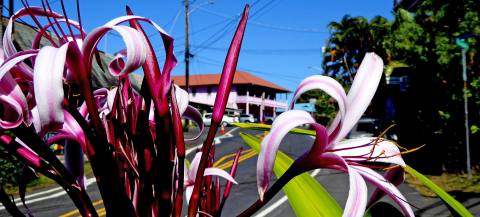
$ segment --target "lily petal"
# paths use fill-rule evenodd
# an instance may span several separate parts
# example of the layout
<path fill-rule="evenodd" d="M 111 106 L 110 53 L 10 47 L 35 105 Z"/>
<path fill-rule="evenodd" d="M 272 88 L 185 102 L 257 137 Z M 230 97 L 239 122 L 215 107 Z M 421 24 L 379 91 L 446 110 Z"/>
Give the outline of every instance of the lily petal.
<path fill-rule="evenodd" d="M 28 51 L 24 51 L 17 53 L 4 61 L 0 68 L 0 94 L 10 99 L 2 98 L 2 104 L 10 111 L 4 111 L 9 113 L 9 115 L 15 116 L 23 118 L 23 121 L 28 127 L 31 123 L 30 113 L 28 107 L 27 100 L 21 89 L 18 84 L 15 80 L 11 75 L 9 71 L 18 64 L 26 59 L 31 57 L 37 55 L 38 51 L 34 50 L 30 50 Z M 7 123 L 12 121 L 11 117 L 8 118 L 5 116 L 0 119 L 5 120 L 5 118 L 11 120 L 2 124 L 8 124 L 0 127 L 12 127 L 16 127 L 18 123 Z M 14 109 L 18 106 L 20 106 L 20 110 Z M 0 54 L 3 58 L 3 53 Z"/>
<path fill-rule="evenodd" d="M 5 32 L 3 38 L 3 48 L 7 57 L 14 55 L 17 51 L 14 44 L 12 39 L 13 27 L 15 20 L 24 16 L 28 16 L 32 14 L 36 16 L 48 16 L 54 18 L 62 18 L 63 16 L 57 13 L 49 11 L 39 7 L 30 7 L 26 8 L 23 8 L 17 11 L 10 19 L 5 30 Z"/>
<path fill-rule="evenodd" d="M 392 141 L 384 140 L 380 140 L 374 137 L 368 138 L 362 138 L 345 140 L 336 144 L 335 147 L 336 148 L 335 153 L 343 157 L 344 159 L 354 161 L 361 161 L 380 162 L 396 164 L 404 167 L 405 163 L 401 157 L 401 153 L 399 149 Z"/>
<path fill-rule="evenodd" d="M 196 178 L 196 176 L 200 161 L 202 153 L 203 152 L 197 152 L 194 157 L 192 161 L 191 160 L 190 168 L 188 172 L 188 179 L 194 182 Z"/>
<path fill-rule="evenodd" d="M 5 95 L 0 95 L 0 105 L 2 106 L 3 110 L 3 111 L 0 115 L 0 129 L 9 129 L 17 127 L 22 123 L 22 108 L 20 104 L 15 100 Z"/>
<path fill-rule="evenodd" d="M 193 190 L 193 185 L 189 186 L 188 185 L 185 189 L 186 200 L 187 204 L 189 204 L 190 198 L 192 194 Z"/>
<path fill-rule="evenodd" d="M 49 23 L 43 26 L 36 34 L 33 40 L 32 41 L 32 46 L 30 46 L 34 49 L 39 49 L 41 40 L 45 35 L 48 29 L 52 27 L 53 24 L 67 23 L 67 21 L 70 25 L 71 26 L 75 27 L 77 30 L 81 32 L 81 34 L 86 34 L 86 32 L 82 29 L 80 25 L 77 21 L 73 20 L 69 20 L 62 18 L 64 19 L 55 19 L 53 20 Z M 70 39 L 70 41 L 74 41 L 77 42 L 77 41 Z M 80 46 L 78 47 L 81 47 L 80 44 L 76 43 Z"/>
<path fill-rule="evenodd" d="M 382 190 L 396 202 L 400 207 L 406 216 L 410 216 L 413 217 L 415 216 L 410 206 L 406 201 L 407 201 L 400 191 L 396 188 L 397 187 L 388 181 L 383 177 L 371 169 L 359 166 L 351 166 L 352 169 L 356 171 L 363 176 L 366 180 L 375 185 L 380 189 Z"/>
<path fill-rule="evenodd" d="M 63 106 L 62 106 L 64 97 L 63 84 L 63 74 L 65 65 L 66 55 L 68 48 L 68 43 L 58 48 L 47 46 L 42 48 L 37 56 L 37 61 L 34 68 L 34 85 L 35 99 L 39 115 L 41 131 L 52 130 L 60 128 L 64 121 Z"/>
<path fill-rule="evenodd" d="M 289 110 L 279 115 L 275 120 L 272 125 L 270 133 L 262 140 L 261 147 L 257 163 L 257 185 L 260 196 L 262 196 L 267 189 L 269 184 L 272 173 L 273 166 L 279 146 L 282 140 L 287 134 L 290 130 L 300 125 L 304 124 L 308 124 L 315 123 L 315 121 L 308 112 L 297 110 Z"/>
<path fill-rule="evenodd" d="M 195 108 L 192 106 L 188 105 L 182 117 L 186 118 L 196 123 L 199 128 L 199 130 L 198 134 L 190 138 L 186 138 L 185 141 L 193 142 L 198 140 L 201 136 L 202 135 L 205 128 L 205 125 L 204 125 L 201 113 Z"/>
<path fill-rule="evenodd" d="M 235 184 L 238 184 L 235 180 L 230 174 L 223 170 L 218 168 L 210 167 L 212 168 L 206 168 L 204 174 L 204 176 L 218 176 L 223 178 Z"/>
<path fill-rule="evenodd" d="M 304 93 L 313 90 L 319 90 L 323 91 L 337 101 L 339 108 L 339 118 L 336 119 L 329 128 L 329 134 L 332 134 L 335 129 L 339 126 L 341 118 L 343 118 L 345 115 L 347 104 L 347 97 L 345 92 L 343 88 L 340 83 L 331 77 L 318 75 L 314 75 L 306 78 L 301 82 L 294 94 L 290 106 L 292 110 L 296 100 Z"/>
<path fill-rule="evenodd" d="M 350 166 L 348 166 L 349 182 L 350 187 L 347 201 L 344 210 L 343 217 L 363 217 L 366 208 L 367 202 L 367 197 L 368 193 L 366 184 L 364 180 L 357 170 L 354 169 Z"/>
<path fill-rule="evenodd" d="M 175 87 L 175 92 L 177 101 L 180 114 L 181 116 L 186 111 L 189 101 L 189 97 L 187 92 L 183 89 L 178 86 L 179 85 L 174 85 Z"/>
<path fill-rule="evenodd" d="M 177 62 L 173 52 L 173 38 L 155 23 L 150 20 L 137 16 L 133 16 L 133 11 L 128 6 L 126 8 L 128 16 L 118 19 L 112 24 L 116 24 L 121 22 L 128 21 L 132 27 L 138 30 L 143 36 L 147 46 L 147 57 L 143 67 L 145 78 L 150 94 L 153 98 L 155 107 L 159 115 L 162 116 L 168 112 L 168 103 L 166 103 L 168 94 L 171 86 L 171 79 L 170 75 L 171 71 Z M 165 55 L 166 55 L 163 67 L 163 74 L 161 74 L 160 68 L 153 48 L 147 35 L 138 21 L 138 20 L 142 20 L 151 24 L 159 33 L 165 49 Z"/>
<path fill-rule="evenodd" d="M 339 141 L 347 135 L 358 121 L 365 111 L 370 103 L 375 93 L 381 78 L 384 64 L 381 58 L 374 53 L 367 53 L 364 58 L 358 70 L 354 80 L 347 96 L 347 100 L 348 110 L 343 120 L 342 126 L 338 135 L 334 141 L 334 143 Z"/>
<path fill-rule="evenodd" d="M 61 129 L 58 130 L 54 136 L 49 137 L 46 143 L 48 145 L 52 144 L 60 140 L 67 140 L 74 141 L 79 144 L 82 148 L 83 152 L 89 153 L 88 152 L 88 146 L 86 138 L 84 133 L 82 129 L 78 123 L 68 111 L 64 110 L 63 111 L 64 115 L 64 119 L 65 121 Z"/>
<path fill-rule="evenodd" d="M 120 34 L 125 44 L 126 48 L 127 60 L 121 70 L 109 70 L 113 76 L 121 76 L 128 73 L 132 72 L 141 66 L 142 66 L 145 61 L 146 57 L 146 48 L 145 43 L 142 37 L 138 31 L 130 27 L 126 26 L 103 26 L 94 29 L 85 39 L 83 45 L 82 50 L 85 56 L 85 61 L 88 67 L 87 70 L 90 70 L 91 66 L 92 59 L 95 52 L 95 48 L 100 40 L 108 31 L 113 30 Z M 117 61 L 117 58 L 113 60 L 113 61 Z"/>
<path fill-rule="evenodd" d="M 405 171 L 403 167 L 393 167 L 385 172 L 384 177 L 384 179 L 396 186 L 400 185 L 404 181 Z M 385 194 L 385 192 L 381 189 L 377 188 L 372 194 L 369 200 L 367 207 L 369 207 L 382 198 Z"/>

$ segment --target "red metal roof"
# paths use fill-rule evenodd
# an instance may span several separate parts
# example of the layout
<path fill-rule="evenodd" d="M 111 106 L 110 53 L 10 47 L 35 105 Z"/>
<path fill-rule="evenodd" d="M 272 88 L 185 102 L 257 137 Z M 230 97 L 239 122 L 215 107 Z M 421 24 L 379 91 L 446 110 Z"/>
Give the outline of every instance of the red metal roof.
<path fill-rule="evenodd" d="M 234 85 L 252 85 L 270 88 L 278 91 L 279 92 L 291 92 L 287 89 L 273 83 L 256 76 L 255 76 L 248 72 L 236 71 L 233 82 Z M 202 74 L 198 75 L 189 75 L 189 86 L 201 86 L 218 85 L 220 81 L 221 74 Z M 174 83 L 182 87 L 185 86 L 185 76 L 171 76 Z"/>

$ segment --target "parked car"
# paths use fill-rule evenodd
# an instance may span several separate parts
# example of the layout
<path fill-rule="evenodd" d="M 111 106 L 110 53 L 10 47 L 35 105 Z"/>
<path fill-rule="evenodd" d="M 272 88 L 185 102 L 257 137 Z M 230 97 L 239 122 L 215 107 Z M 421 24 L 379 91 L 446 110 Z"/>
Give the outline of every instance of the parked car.
<path fill-rule="evenodd" d="M 346 136 L 350 139 L 368 137 L 375 137 L 380 135 L 388 126 L 379 119 L 372 118 L 366 117 L 362 117 L 352 129 L 348 136 Z M 390 130 L 385 133 L 383 137 L 387 139 L 395 140 L 399 140 L 397 136 L 393 130 Z"/>
<path fill-rule="evenodd" d="M 241 114 L 239 118 L 239 121 L 243 123 L 251 123 L 255 122 L 255 117 L 251 114 Z"/>
<path fill-rule="evenodd" d="M 233 123 L 238 122 L 239 122 L 238 117 L 227 115 L 223 115 L 222 122 L 220 123 L 224 126 L 227 126 Z M 202 118 L 205 126 L 210 126 L 211 124 L 212 113 L 204 113 Z"/>
<path fill-rule="evenodd" d="M 273 122 L 275 118 L 276 117 L 270 116 L 264 116 L 264 119 L 265 123 L 271 125 Z"/>
<path fill-rule="evenodd" d="M 365 117 L 360 119 L 357 123 L 352 129 L 348 136 L 348 138 L 352 139 L 357 138 L 372 137 L 377 136 L 380 131 L 380 121 L 379 119 L 369 118 L 365 118 Z"/>

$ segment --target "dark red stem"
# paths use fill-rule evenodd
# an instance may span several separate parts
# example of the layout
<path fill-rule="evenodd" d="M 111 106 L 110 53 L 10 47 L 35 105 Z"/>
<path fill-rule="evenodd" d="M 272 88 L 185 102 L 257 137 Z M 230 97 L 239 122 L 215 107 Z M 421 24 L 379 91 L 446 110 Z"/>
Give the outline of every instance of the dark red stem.
<path fill-rule="evenodd" d="M 90 127 L 77 111 L 70 109 L 70 112 L 80 125 L 84 131 L 94 151 L 94 155 L 89 156 L 93 171 L 96 177 L 100 192 L 101 193 L 108 216 L 135 216 L 135 212 L 132 204 L 125 192 L 117 190 L 123 188 L 124 181 L 120 176 L 113 154 L 113 148 L 111 144 L 108 144 L 105 130 L 101 121 L 99 115 L 91 86 L 91 73 L 86 69 L 92 67 L 85 65 L 91 62 L 88 56 L 84 56 L 80 51 L 76 45 L 71 45 L 68 51 L 67 60 L 69 68 L 75 75 L 79 76 L 80 85 L 91 120 L 94 130 L 93 132 Z"/>
<path fill-rule="evenodd" d="M 174 133 L 174 138 L 176 146 L 178 161 L 177 167 L 178 179 L 176 180 L 177 186 L 175 198 L 174 203 L 173 216 L 177 217 L 181 217 L 182 208 L 183 204 L 184 172 L 185 146 L 181 119 L 181 115 L 179 111 L 174 88 L 171 88 L 172 108 L 172 114 Z"/>
<path fill-rule="evenodd" d="M 72 38 L 74 38 L 74 36 L 71 26 L 70 22 L 68 18 L 68 17 L 64 4 L 63 0 L 60 0 L 62 10 L 66 20 L 66 23 Z M 48 2 L 47 0 L 47 3 L 49 6 Z"/>

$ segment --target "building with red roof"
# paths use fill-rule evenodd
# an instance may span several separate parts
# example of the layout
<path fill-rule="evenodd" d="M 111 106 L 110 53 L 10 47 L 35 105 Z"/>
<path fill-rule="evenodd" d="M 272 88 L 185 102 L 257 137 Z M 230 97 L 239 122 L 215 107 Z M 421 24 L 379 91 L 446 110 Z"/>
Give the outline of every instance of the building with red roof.
<path fill-rule="evenodd" d="M 262 121 L 266 121 L 276 116 L 276 110 L 280 108 L 284 110 L 287 108 L 286 98 L 286 94 L 290 92 L 289 90 L 252 74 L 247 72 L 237 71 L 234 77 L 232 88 L 227 105 L 227 110 L 236 114 L 243 113 L 252 114 Z M 189 75 L 189 92 L 190 102 L 200 107 L 207 108 L 204 110 L 211 110 L 214 104 L 218 85 L 220 80 L 221 74 L 199 74 L 199 75 Z M 172 79 L 179 87 L 185 88 L 185 76 L 173 76 Z M 283 99 L 281 94 L 285 94 Z"/>

